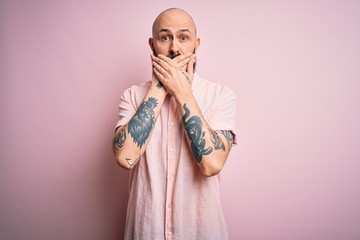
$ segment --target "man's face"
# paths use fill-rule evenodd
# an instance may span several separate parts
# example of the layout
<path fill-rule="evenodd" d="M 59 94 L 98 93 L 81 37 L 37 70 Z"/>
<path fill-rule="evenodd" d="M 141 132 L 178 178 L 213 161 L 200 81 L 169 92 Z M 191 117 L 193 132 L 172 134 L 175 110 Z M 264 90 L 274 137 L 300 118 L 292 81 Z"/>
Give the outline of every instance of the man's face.
<path fill-rule="evenodd" d="M 176 10 L 171 10 L 161 14 L 155 21 L 153 31 L 153 38 L 150 38 L 149 43 L 155 55 L 161 54 L 169 57 L 173 58 L 179 55 L 188 53 L 190 52 L 195 53 L 196 49 L 199 45 L 200 41 L 196 36 L 196 31 L 195 26 L 191 18 L 186 14 L 180 11 Z"/>

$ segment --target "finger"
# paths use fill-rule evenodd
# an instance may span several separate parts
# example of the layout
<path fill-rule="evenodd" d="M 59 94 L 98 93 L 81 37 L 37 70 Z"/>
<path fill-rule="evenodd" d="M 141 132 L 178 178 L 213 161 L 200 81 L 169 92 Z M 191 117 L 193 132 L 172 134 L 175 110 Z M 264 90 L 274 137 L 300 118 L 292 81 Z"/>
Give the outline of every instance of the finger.
<path fill-rule="evenodd" d="M 177 63 L 177 67 L 179 68 L 183 68 L 186 69 L 186 65 L 187 65 L 191 58 L 190 59 L 191 54 L 189 52 L 188 54 L 182 55 L 176 59 Z"/>
<path fill-rule="evenodd" d="M 153 71 L 153 72 L 155 76 L 159 82 L 163 83 L 164 79 L 164 77 L 154 66 Z"/>
<path fill-rule="evenodd" d="M 194 71 L 194 65 L 196 61 L 196 57 L 195 59 L 196 56 L 194 55 L 189 62 L 187 66 L 187 72 L 191 78 L 192 78 Z"/>
<path fill-rule="evenodd" d="M 178 62 L 178 67 L 181 68 L 185 67 L 189 62 L 189 61 L 192 59 L 188 57 L 182 60 L 183 61 Z"/>
<path fill-rule="evenodd" d="M 164 76 L 162 75 L 158 69 L 162 67 L 158 64 L 157 63 L 157 66 L 155 61 L 159 61 L 161 60 L 157 58 L 153 55 L 150 55 L 152 60 L 153 69 L 153 73 L 155 77 L 160 83 L 164 80 Z"/>
<path fill-rule="evenodd" d="M 159 54 L 158 57 L 158 59 L 165 64 L 167 64 L 167 66 L 171 67 L 175 67 L 177 63 L 174 59 L 171 59 L 161 54 Z M 165 68 L 168 69 L 168 67 L 166 68 L 166 65 L 164 65 Z"/>
<path fill-rule="evenodd" d="M 168 74 L 167 70 L 162 67 L 158 62 L 152 61 L 152 64 L 155 70 L 156 69 L 162 76 L 167 77 L 168 75 Z"/>
<path fill-rule="evenodd" d="M 160 60 L 166 62 L 166 64 L 163 64 L 164 68 L 168 70 L 166 71 L 170 71 L 171 67 L 173 67 L 177 69 L 180 68 L 182 68 L 187 65 L 187 64 L 190 60 L 192 55 L 192 53 L 186 53 L 188 54 L 183 54 L 179 55 L 173 59 L 171 59 L 163 55 L 160 55 L 158 56 Z M 168 64 L 168 66 L 165 65 Z"/>
<path fill-rule="evenodd" d="M 187 61 L 191 56 L 192 55 L 190 51 L 189 53 L 183 54 L 181 54 L 174 58 L 173 60 L 175 60 L 178 64 L 183 61 Z"/>
<path fill-rule="evenodd" d="M 161 64 L 161 60 L 157 57 L 153 55 L 151 55 L 152 62 L 155 62 L 159 64 L 160 65 Z"/>
<path fill-rule="evenodd" d="M 190 52 L 185 55 L 183 57 L 178 63 L 178 66 L 181 68 L 185 66 L 187 66 L 187 65 L 191 59 L 192 58 L 196 55 L 194 54 L 193 54 Z"/>
<path fill-rule="evenodd" d="M 158 57 L 154 56 L 152 58 L 154 62 L 155 60 L 155 62 L 166 70 L 168 71 L 169 70 L 171 66 L 167 61 L 170 60 L 172 60 L 166 57 L 163 56 L 165 55 L 160 55 L 160 53 Z"/>
<path fill-rule="evenodd" d="M 150 55 L 152 61 L 158 61 L 159 59 L 155 56 L 154 55 Z"/>

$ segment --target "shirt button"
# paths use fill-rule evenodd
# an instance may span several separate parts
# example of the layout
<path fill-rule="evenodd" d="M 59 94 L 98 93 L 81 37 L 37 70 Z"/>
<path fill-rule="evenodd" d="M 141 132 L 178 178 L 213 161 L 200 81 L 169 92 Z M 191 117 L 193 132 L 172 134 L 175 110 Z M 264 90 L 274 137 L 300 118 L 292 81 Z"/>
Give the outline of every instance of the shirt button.
<path fill-rule="evenodd" d="M 173 126 L 175 124 L 172 122 L 170 122 L 170 126 Z"/>
<path fill-rule="evenodd" d="M 171 148 L 168 150 L 171 152 L 174 150 Z"/>

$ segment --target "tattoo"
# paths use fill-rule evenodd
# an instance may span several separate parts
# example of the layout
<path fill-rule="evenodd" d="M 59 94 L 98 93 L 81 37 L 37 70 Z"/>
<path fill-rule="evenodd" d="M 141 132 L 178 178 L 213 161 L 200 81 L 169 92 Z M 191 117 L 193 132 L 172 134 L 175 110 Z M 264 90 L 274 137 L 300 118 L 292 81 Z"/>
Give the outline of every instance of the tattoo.
<path fill-rule="evenodd" d="M 155 124 L 155 116 L 154 109 L 158 104 L 157 99 L 151 97 L 150 96 L 148 100 L 143 102 L 136 113 L 130 121 L 128 125 L 128 131 L 139 148 L 141 148 L 148 138 L 151 132 L 151 131 Z"/>
<path fill-rule="evenodd" d="M 210 137 L 215 149 L 216 150 L 220 150 L 218 149 L 225 151 L 225 146 L 223 142 L 216 132 L 213 130 L 212 129 L 208 129 L 210 133 Z"/>
<path fill-rule="evenodd" d="M 160 82 L 158 82 L 156 86 L 157 88 L 161 89 L 163 86 L 164 85 Z"/>
<path fill-rule="evenodd" d="M 207 155 L 211 153 L 213 149 L 210 147 L 205 149 L 205 142 L 204 138 L 205 132 L 202 131 L 202 127 L 203 123 L 199 117 L 195 115 L 186 121 L 186 118 L 188 118 L 190 114 L 190 110 L 187 108 L 186 103 L 183 106 L 185 113 L 182 119 L 183 124 L 184 124 L 187 135 L 190 140 L 191 144 L 191 149 L 197 163 L 200 163 L 203 155 Z"/>
<path fill-rule="evenodd" d="M 231 131 L 229 131 L 221 130 L 220 132 L 224 135 L 227 141 L 229 148 L 233 147 L 232 146 L 233 140 L 233 133 L 232 135 Z"/>
<path fill-rule="evenodd" d="M 183 76 L 184 74 L 184 76 L 190 85 L 191 83 L 191 82 L 187 73 L 181 68 L 179 69 L 182 74 Z"/>
<path fill-rule="evenodd" d="M 116 148 L 118 150 L 122 147 L 124 143 L 126 138 L 126 134 L 125 129 L 121 129 L 119 133 L 115 138 L 113 142 L 113 144 Z"/>
<path fill-rule="evenodd" d="M 133 168 L 140 159 L 140 155 L 133 163 L 129 162 L 131 161 L 131 158 L 125 158 L 125 159 L 128 164 L 131 170 L 131 168 Z"/>

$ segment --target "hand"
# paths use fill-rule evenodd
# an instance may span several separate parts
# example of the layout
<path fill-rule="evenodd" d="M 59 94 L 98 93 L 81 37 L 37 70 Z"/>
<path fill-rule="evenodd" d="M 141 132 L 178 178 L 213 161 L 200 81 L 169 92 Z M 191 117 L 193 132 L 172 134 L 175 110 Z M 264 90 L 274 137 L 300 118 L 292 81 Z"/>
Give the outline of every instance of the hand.
<path fill-rule="evenodd" d="M 157 92 L 165 97 L 168 93 L 166 89 L 164 88 L 162 83 L 160 82 L 156 76 L 154 69 L 153 67 L 152 74 L 152 88 L 157 90 L 155 91 Z M 153 56 L 151 56 L 152 62 L 153 60 Z"/>
<path fill-rule="evenodd" d="M 186 94 L 191 92 L 191 86 L 193 78 L 193 66 L 196 60 L 195 54 L 189 53 L 184 55 L 180 55 L 173 59 L 171 59 L 163 55 L 159 55 L 158 57 L 152 56 L 153 72 L 158 81 L 160 81 L 167 91 L 175 97 Z"/>

